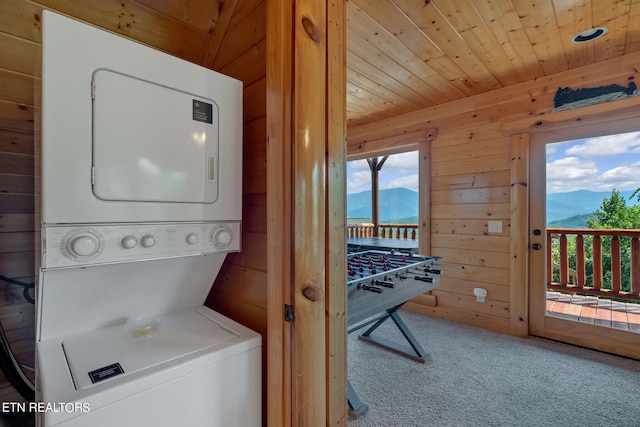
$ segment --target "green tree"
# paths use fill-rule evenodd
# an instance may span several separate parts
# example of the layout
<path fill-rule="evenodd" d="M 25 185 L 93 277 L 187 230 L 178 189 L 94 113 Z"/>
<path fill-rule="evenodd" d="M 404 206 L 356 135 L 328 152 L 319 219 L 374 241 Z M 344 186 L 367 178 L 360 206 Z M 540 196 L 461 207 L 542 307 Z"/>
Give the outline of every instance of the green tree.
<path fill-rule="evenodd" d="M 587 227 L 598 229 L 636 229 L 640 228 L 640 206 L 626 206 L 626 200 L 617 190 L 613 190 L 610 198 L 603 199 L 602 205 L 594 214 L 595 218 L 591 217 L 587 218 Z"/>
<path fill-rule="evenodd" d="M 604 198 L 601 207 L 594 213 L 594 217 L 587 219 L 587 227 L 597 229 L 640 229 L 640 206 L 627 206 L 625 198 L 621 196 L 617 190 L 613 190 L 610 198 Z M 630 239 L 622 237 L 620 241 L 621 269 L 622 281 L 621 287 L 623 291 L 630 291 L 630 271 L 631 267 L 630 250 Z M 603 236 L 602 243 L 604 287 L 611 288 L 611 239 Z M 588 262 L 588 267 L 592 275 L 592 262 Z M 589 253 L 592 252 L 589 244 Z M 634 195 L 639 192 L 637 190 Z"/>

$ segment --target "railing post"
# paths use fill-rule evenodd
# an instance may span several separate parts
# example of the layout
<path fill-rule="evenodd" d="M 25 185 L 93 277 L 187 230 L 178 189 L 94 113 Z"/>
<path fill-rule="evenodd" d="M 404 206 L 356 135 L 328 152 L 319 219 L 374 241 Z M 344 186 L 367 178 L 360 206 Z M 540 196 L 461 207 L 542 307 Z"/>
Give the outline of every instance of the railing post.
<path fill-rule="evenodd" d="M 620 241 L 618 236 L 611 236 L 611 258 L 612 290 L 615 294 L 619 294 L 621 290 L 621 270 L 620 247 Z"/>
<path fill-rule="evenodd" d="M 559 251 L 560 257 L 560 283 L 563 285 L 567 285 L 569 282 L 568 275 L 569 271 L 568 264 L 567 235 L 564 233 L 560 235 L 560 253 Z"/>
<path fill-rule="evenodd" d="M 551 233 L 547 233 L 546 257 L 547 277 L 547 284 L 553 283 L 553 268 L 552 249 L 553 239 Z"/>
<path fill-rule="evenodd" d="M 584 235 L 580 234 L 576 236 L 576 262 L 577 280 L 576 284 L 578 288 L 583 288 L 586 282 L 585 254 L 584 247 Z"/>
<path fill-rule="evenodd" d="M 631 290 L 634 295 L 639 296 L 640 294 L 640 241 L 638 237 L 633 237 L 631 241 Z"/>
<path fill-rule="evenodd" d="M 556 289 L 562 292 L 576 292 L 582 295 L 596 295 L 627 300 L 640 300 L 640 229 L 581 229 L 547 228 L 547 242 L 548 248 L 546 252 L 548 285 L 549 289 Z M 585 236 L 592 236 L 592 256 L 590 259 L 585 243 Z M 605 272 L 605 260 L 603 256 L 603 237 L 609 239 L 607 247 L 607 263 Z M 575 253 L 568 254 L 570 247 L 568 239 L 575 235 Z M 554 264 L 554 250 L 558 250 L 560 259 Z M 575 272 L 570 262 L 575 254 Z M 559 268 L 559 277 L 554 276 Z M 556 238 L 559 246 L 554 246 Z M 586 274 L 592 275 L 590 281 Z M 587 263 L 592 263 L 592 267 Z"/>
<path fill-rule="evenodd" d="M 602 244 L 600 235 L 595 235 L 593 239 L 593 287 L 597 290 L 601 290 L 603 278 L 602 263 Z"/>

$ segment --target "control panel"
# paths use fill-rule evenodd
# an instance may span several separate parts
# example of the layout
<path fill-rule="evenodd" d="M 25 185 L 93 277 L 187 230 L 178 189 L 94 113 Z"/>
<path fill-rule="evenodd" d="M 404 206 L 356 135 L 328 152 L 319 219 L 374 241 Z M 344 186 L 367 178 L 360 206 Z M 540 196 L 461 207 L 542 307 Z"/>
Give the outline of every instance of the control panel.
<path fill-rule="evenodd" d="M 46 225 L 42 233 L 44 253 L 43 269 L 127 262 L 155 259 L 202 255 L 221 252 L 236 252 L 240 250 L 240 222 L 172 223 L 136 224 L 114 224 L 68 225 Z"/>

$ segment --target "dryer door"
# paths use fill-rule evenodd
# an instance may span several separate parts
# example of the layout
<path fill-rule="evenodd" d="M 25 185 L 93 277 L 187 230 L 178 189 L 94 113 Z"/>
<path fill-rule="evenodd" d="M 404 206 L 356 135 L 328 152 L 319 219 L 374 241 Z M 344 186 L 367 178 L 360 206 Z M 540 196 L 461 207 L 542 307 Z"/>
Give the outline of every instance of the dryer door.
<path fill-rule="evenodd" d="M 100 69 L 93 73 L 93 150 L 92 189 L 98 199 L 112 201 L 138 201 L 212 204 L 218 199 L 218 121 L 219 113 L 217 104 L 210 99 L 105 69 Z"/>

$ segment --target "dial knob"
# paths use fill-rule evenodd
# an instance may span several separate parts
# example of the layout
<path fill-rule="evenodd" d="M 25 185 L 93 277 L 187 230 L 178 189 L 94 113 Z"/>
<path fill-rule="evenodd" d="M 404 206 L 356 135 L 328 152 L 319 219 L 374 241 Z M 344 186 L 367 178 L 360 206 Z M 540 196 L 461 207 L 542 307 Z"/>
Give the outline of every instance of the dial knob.
<path fill-rule="evenodd" d="M 122 246 L 127 249 L 129 249 L 133 248 L 137 245 L 137 241 L 136 237 L 131 235 L 126 235 L 122 240 Z"/>
<path fill-rule="evenodd" d="M 155 240 L 154 236 L 150 235 L 144 235 L 141 239 L 141 245 L 146 248 L 149 248 L 155 245 Z"/>
<path fill-rule="evenodd" d="M 233 236 L 232 231 L 226 226 L 220 226 L 212 231 L 211 236 L 211 243 L 217 248 L 224 248 L 228 246 L 232 242 Z"/>
<path fill-rule="evenodd" d="M 195 233 L 189 233 L 186 237 L 185 239 L 187 243 L 192 245 L 198 243 L 199 239 L 198 235 Z"/>
<path fill-rule="evenodd" d="M 74 236 L 70 239 L 67 245 L 67 250 L 73 255 L 77 257 L 89 257 L 97 253 L 100 246 L 100 242 L 98 238 L 94 235 L 90 233 L 83 233 Z"/>

